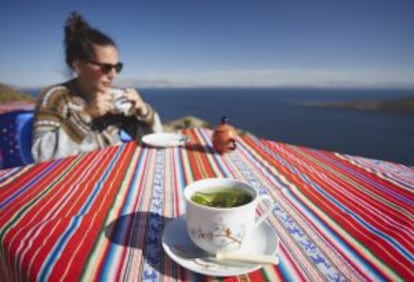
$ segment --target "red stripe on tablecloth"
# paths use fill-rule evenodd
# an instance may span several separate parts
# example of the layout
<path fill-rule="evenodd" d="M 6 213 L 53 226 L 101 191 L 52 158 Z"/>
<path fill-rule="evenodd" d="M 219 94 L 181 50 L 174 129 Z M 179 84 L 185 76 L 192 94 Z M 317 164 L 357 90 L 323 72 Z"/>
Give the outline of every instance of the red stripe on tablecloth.
<path fill-rule="evenodd" d="M 94 241 L 99 238 L 101 232 L 105 231 L 106 222 L 107 215 L 114 203 L 114 198 L 117 197 L 123 177 L 127 168 L 131 154 L 131 148 L 125 148 L 116 160 L 115 155 L 120 148 L 114 147 L 103 153 L 107 158 L 98 170 L 99 179 L 93 179 L 87 190 L 92 191 L 94 187 L 93 183 L 101 183 L 102 185 L 99 192 L 94 201 L 90 209 L 93 212 L 89 212 L 82 217 L 81 224 L 67 243 L 62 253 L 65 258 L 65 261 L 57 261 L 52 273 L 51 274 L 51 280 L 68 278 L 68 282 L 74 279 L 79 280 L 84 269 L 77 265 L 86 266 L 90 255 L 98 242 Z M 109 162 L 115 162 L 112 167 L 112 171 L 107 171 Z M 104 249 L 111 243 L 104 240 L 105 246 L 100 246 Z M 95 261 L 96 270 L 100 269 L 99 265 L 99 261 Z M 109 173 L 105 179 L 103 179 L 103 173 Z"/>
<path fill-rule="evenodd" d="M 39 175 L 40 179 L 27 188 L 28 189 L 8 205 L 0 220 L 0 224 L 4 230 L 4 235 L 2 243 L 6 250 L 5 253 L 11 253 L 17 257 L 21 254 L 16 250 L 22 247 L 20 243 L 25 234 L 27 237 L 27 228 L 38 225 L 46 219 L 38 218 L 37 209 L 40 200 L 36 197 L 44 190 L 47 192 L 49 185 L 53 178 L 58 176 L 65 171 L 65 164 L 59 163 L 56 167 L 55 165 L 48 175 L 36 169 L 30 170 L 26 173 L 22 175 L 22 178 L 33 178 Z M 18 192 L 20 187 L 14 184 L 21 184 L 20 179 L 8 185 L 7 190 Z M 4 263 L 7 265 L 7 269 L 13 269 L 14 257 L 6 258 Z M 47 168 L 51 163 L 44 163 L 39 164 L 39 168 Z M 19 226 L 19 229 L 15 229 L 14 226 Z M 21 264 L 18 260 L 16 263 Z M 10 272 L 9 275 L 13 275 Z"/>
<path fill-rule="evenodd" d="M 111 158 L 111 149 L 105 150 L 103 154 L 91 153 L 83 159 L 77 165 L 68 177 L 63 177 L 62 180 L 54 185 L 54 192 L 50 197 L 46 197 L 38 202 L 39 211 L 37 214 L 37 221 L 52 220 L 56 218 L 68 218 L 63 223 L 72 223 L 76 216 L 83 223 L 82 218 L 88 210 L 81 212 L 80 210 L 84 205 L 91 195 L 90 193 L 95 184 L 106 168 Z M 39 273 L 41 269 L 31 268 L 31 264 L 37 261 L 45 262 L 47 258 L 51 253 L 50 247 L 56 245 L 64 234 L 69 226 L 68 224 L 62 224 L 60 229 L 53 234 L 49 234 L 49 228 L 43 229 L 45 233 L 39 236 L 41 238 L 50 235 L 48 244 L 49 248 L 42 248 L 35 245 L 33 250 L 28 249 L 26 253 L 31 253 L 31 259 L 27 268 L 35 273 Z M 64 263 L 66 267 L 71 269 L 72 275 L 77 275 L 78 264 L 83 266 L 82 257 L 73 268 L 66 260 L 69 257 L 65 257 Z M 67 200 L 63 203 L 60 203 L 59 206 L 55 206 L 57 200 L 61 199 L 67 196 Z M 73 249 L 69 248 L 63 247 L 63 253 L 72 253 Z M 72 236 L 79 236 L 83 237 L 86 234 L 82 232 L 76 232 Z M 55 265 L 52 263 L 50 271 L 53 273 Z M 49 211 L 53 211 L 53 217 L 48 216 Z M 92 207 L 90 210 L 100 212 Z M 79 179 L 76 179 L 76 176 L 83 176 Z M 77 185 L 67 185 L 68 182 Z M 98 202 L 94 201 L 93 205 Z M 41 216 L 45 217 L 42 220 Z"/>
<path fill-rule="evenodd" d="M 215 175 L 214 171 L 211 168 L 207 159 L 205 155 L 206 154 L 205 150 L 206 150 L 205 146 L 200 140 L 195 131 L 188 133 L 191 139 L 191 144 L 186 145 L 189 151 L 187 156 L 189 160 L 193 174 L 194 180 L 197 180 L 205 178 L 214 177 Z"/>
<path fill-rule="evenodd" d="M 269 154 L 269 152 L 263 150 L 261 146 L 257 145 L 255 149 L 263 158 L 263 160 L 269 162 L 272 168 L 273 168 L 280 172 L 288 181 L 288 183 L 298 185 L 302 185 L 302 183 L 299 179 L 300 175 L 296 176 L 296 173 L 292 173 L 288 168 L 289 164 L 286 159 L 283 159 L 283 163 L 282 163 L 275 159 L 273 155 Z M 295 205 L 295 199 L 291 199 L 291 196 L 287 195 L 288 196 L 283 198 L 292 203 L 292 207 L 296 208 L 296 213 L 301 214 L 305 218 L 309 219 L 307 223 L 317 230 L 318 230 L 318 223 L 313 223 L 311 218 L 307 214 L 303 214 L 301 208 Z M 284 144 L 278 144 L 278 148 L 272 153 L 276 153 L 278 155 L 282 155 L 286 145 Z M 328 237 L 322 232 L 319 234 L 327 240 L 331 240 L 333 239 Z M 294 191 L 291 191 L 292 195 L 298 194 Z M 309 207 L 309 209 L 314 212 L 312 206 Z M 361 271 L 359 275 L 366 276 Z M 317 213 L 312 215 L 318 217 Z M 331 246 L 335 246 L 335 242 L 334 244 L 330 244 Z M 296 179 L 293 183 L 292 178 Z M 251 146 L 255 146 L 255 144 L 250 144 Z M 298 189 L 301 187 L 294 186 Z M 337 249 L 339 253 L 342 251 Z M 350 261 L 351 265 L 354 262 Z M 359 271 L 358 267 L 356 270 Z M 330 225 L 326 223 L 328 226 Z M 333 228 L 335 229 L 335 225 Z"/>
<path fill-rule="evenodd" d="M 371 232 L 367 232 L 366 228 L 352 218 L 345 212 L 334 204 L 328 201 L 311 187 L 308 183 L 303 181 L 300 177 L 302 173 L 311 179 L 313 183 L 320 185 L 325 191 L 342 202 L 349 209 L 363 218 L 372 225 L 388 235 L 395 235 L 394 231 L 390 232 L 384 226 L 380 224 L 380 218 L 365 207 L 360 208 L 352 201 L 344 199 L 338 191 L 335 191 L 317 176 L 324 172 L 332 181 L 336 181 L 351 193 L 362 194 L 355 187 L 338 178 L 338 173 L 350 179 L 359 185 L 369 186 L 368 184 L 356 178 L 345 173 L 343 169 L 338 169 L 330 163 L 326 164 L 326 160 L 317 158 L 317 154 L 311 154 L 314 152 L 310 149 L 284 145 L 274 143 L 270 148 L 276 153 L 282 156 L 284 162 L 296 160 L 292 156 L 284 155 L 286 150 L 290 153 L 297 154 L 299 162 L 294 163 L 295 167 L 299 172 L 294 174 L 288 170 L 283 168 L 283 164 L 278 163 L 275 159 L 270 156 L 267 159 L 279 169 L 283 169 L 283 172 L 288 179 L 297 186 L 297 188 L 328 215 L 345 228 L 344 229 L 370 249 L 386 263 L 396 269 L 397 272 L 403 275 L 411 275 L 408 266 L 411 262 L 404 257 L 384 239 Z M 401 214 L 396 211 L 391 211 L 379 203 L 377 199 L 365 197 L 371 203 L 375 203 L 381 212 L 393 213 L 393 219 L 400 219 Z M 396 236 L 396 239 L 405 246 L 406 249 L 411 250 L 409 242 L 404 238 Z M 311 173 L 308 169 L 319 165 L 323 163 L 317 170 L 319 174 Z M 326 152 L 323 154 L 336 161 L 335 154 Z M 385 274 L 374 263 L 372 267 Z M 360 256 L 366 256 L 357 249 L 354 249 Z M 326 169 L 326 166 L 335 170 L 335 173 Z M 375 193 L 376 189 L 370 189 Z M 362 196 L 354 196 L 358 198 Z"/>
<path fill-rule="evenodd" d="M 409 213 L 401 213 L 402 209 L 406 210 L 407 204 L 399 201 L 398 205 L 399 209 L 391 209 L 383 204 L 387 197 L 385 193 L 377 194 L 369 196 L 363 193 L 360 189 L 365 189 L 370 185 L 364 182 L 358 183 L 353 178 L 352 183 L 347 183 L 345 180 L 338 177 L 339 173 L 347 170 L 339 170 L 331 164 L 329 168 L 336 169 L 335 173 L 327 172 L 325 173 L 330 175 L 330 177 L 325 180 L 319 178 L 320 174 L 306 174 L 316 183 L 323 185 L 324 189 L 348 208 L 351 209 L 368 222 L 369 221 L 372 225 L 381 229 L 385 228 L 387 233 L 400 241 L 405 242 L 405 245 L 409 246 L 410 245 L 407 239 L 407 234 L 410 223 Z M 333 184 L 341 185 L 348 195 L 342 193 L 341 188 L 335 188 Z M 362 186 L 358 190 L 355 185 Z M 364 205 L 360 204 L 362 198 Z M 327 179 L 331 183 L 326 183 Z M 392 184 L 388 183 L 388 187 Z M 410 251 L 414 251 L 411 247 Z M 395 226 L 398 222 L 400 224 Z M 387 226 L 391 224 L 394 226 Z"/>
<path fill-rule="evenodd" d="M 78 213 L 90 196 L 90 192 L 99 179 L 103 172 L 107 167 L 112 155 L 118 149 L 114 147 L 100 152 L 94 152 L 89 154 L 73 167 L 73 170 L 69 176 L 65 175 L 58 181 L 53 184 L 47 181 L 51 179 L 63 171 L 56 170 L 44 179 L 44 185 L 39 186 L 45 190 L 53 189 L 53 194 L 46 194 L 44 198 L 39 199 L 31 209 L 31 213 L 23 217 L 19 224 L 24 224 L 30 233 L 37 236 L 28 239 L 23 229 L 19 234 L 14 234 L 11 229 L 7 234 L 4 241 L 6 246 L 7 245 L 14 250 L 10 251 L 20 257 L 21 265 L 32 273 L 38 273 L 41 266 L 38 262 L 44 262 L 49 254 L 51 250 L 40 247 L 47 242 L 49 246 L 55 246 L 60 238 L 59 235 L 64 234 L 68 224 L 73 222 L 74 216 L 81 217 L 86 215 Z M 108 206 L 116 195 L 119 179 L 114 179 L 114 184 L 108 187 L 104 185 L 89 209 L 97 213 L 108 210 Z M 58 268 L 58 275 L 62 274 L 61 269 L 71 269 L 71 275 L 77 275 L 76 269 L 78 264 L 83 266 L 82 262 L 83 254 L 76 261 L 75 266 L 68 266 L 67 261 L 57 260 L 57 264 L 63 263 L 62 267 L 53 268 L 53 272 Z M 81 232 L 76 232 L 72 238 L 73 246 L 77 246 L 81 242 L 80 238 L 84 238 L 85 233 Z M 69 158 L 62 161 L 61 166 L 66 165 L 66 170 L 70 167 L 76 159 Z M 23 240 L 31 243 L 19 252 L 19 242 Z M 70 254 L 73 250 L 70 243 L 62 250 L 66 255 Z M 86 174 L 75 186 L 67 185 L 67 183 L 77 183 L 76 176 L 81 176 L 84 172 Z M 60 224 L 48 227 L 50 222 L 54 222 L 59 217 Z M 57 200 L 65 196 L 68 199 L 63 203 L 58 203 Z M 31 254 L 32 259 L 29 263 L 24 254 Z M 82 224 L 89 224 L 82 219 L 80 219 Z M 81 249 L 87 254 L 88 248 Z M 97 161 L 98 161 L 92 168 L 91 165 Z M 36 239 L 31 242 L 32 238 Z M 123 163 L 127 165 L 127 161 Z M 106 196 L 106 200 L 102 199 Z M 43 240 L 40 238 L 48 238 Z M 10 238 L 11 242 L 7 242 Z"/>
<path fill-rule="evenodd" d="M 402 207 L 406 210 L 412 211 L 413 207 L 393 196 L 392 193 L 386 192 L 378 188 L 381 186 L 407 199 L 412 198 L 412 195 L 407 194 L 405 190 L 391 182 L 384 180 L 365 170 L 360 170 L 358 177 L 354 171 L 354 166 L 348 162 L 349 163 L 342 163 L 340 168 L 337 163 L 344 161 L 336 157 L 333 153 L 314 150 L 307 148 L 297 148 L 292 151 L 293 146 L 286 146 L 283 148 L 291 154 L 284 155 L 284 158 L 289 159 L 293 164 L 299 168 L 308 166 L 308 168 L 320 167 L 315 171 L 322 172 L 347 185 L 349 185 L 349 181 L 362 186 L 365 191 L 359 191 L 355 189 L 355 193 L 359 193 L 357 197 L 364 197 L 364 200 L 369 200 L 374 196 L 378 198 L 382 198 L 385 203 L 394 204 L 394 208 L 386 208 L 385 204 L 378 205 L 378 200 L 374 198 L 372 203 L 386 209 L 386 212 L 397 213 L 404 218 L 406 215 L 400 213 L 398 209 L 396 211 L 395 206 Z M 340 175 L 348 181 L 348 182 L 343 182 L 345 181 L 337 176 Z M 272 145 L 267 142 L 271 148 L 275 148 L 275 143 Z M 294 162 L 295 158 L 303 163 Z M 283 154 L 279 149 L 278 153 Z M 350 168 L 352 168 L 352 173 L 350 173 Z M 323 154 L 324 158 L 319 157 Z"/>
<path fill-rule="evenodd" d="M 66 168 L 66 164 L 47 162 L 43 162 L 28 169 L 24 167 L 20 169 L 18 173 L 14 174 L 11 181 L 9 179 L 1 184 L 3 187 L 3 183 L 7 189 L 0 189 L 0 203 L 3 203 L 14 195 L 19 194 L 17 197 L 16 195 L 7 206 L 7 209 L 4 210 L 4 214 L 14 215 L 15 211 L 20 209 L 22 205 L 27 205 L 27 202 L 33 200 L 33 198 L 37 196 L 40 191 L 43 191 L 45 185 L 48 185 L 48 181 L 60 175 Z M 8 219 L 2 216 L 1 220 L 8 221 Z M 48 175 L 45 175 L 45 170 L 49 170 Z"/>
<path fill-rule="evenodd" d="M 369 185 L 366 183 L 358 183 L 352 179 L 352 183 L 346 181 L 346 179 L 339 177 L 339 170 L 334 173 L 327 171 L 324 172 L 325 175 L 329 175 L 329 177 L 321 177 L 320 173 L 316 174 L 311 172 L 307 169 L 311 165 L 310 161 L 308 166 L 296 166 L 312 180 L 312 182 L 320 185 L 333 197 L 349 208 L 356 212 L 360 211 L 359 215 L 367 220 L 369 220 L 380 223 L 382 222 L 386 224 L 390 223 L 390 220 L 396 220 L 403 223 L 400 227 L 406 226 L 407 228 L 409 219 L 406 213 L 401 214 L 399 210 L 395 210 L 385 207 L 380 200 L 385 198 L 375 194 L 375 197 L 366 195 L 361 189 L 365 189 Z M 399 231 L 394 235 L 401 240 L 406 240 L 406 236 Z M 394 227 L 389 230 L 392 235 L 394 232 Z M 404 204 L 400 202 L 399 206 L 404 208 Z M 406 222 L 402 222 L 404 219 L 404 215 L 406 218 Z M 333 169 L 337 169 L 334 166 L 329 166 Z M 384 215 L 389 217 L 389 219 L 385 219 Z M 354 186 L 356 185 L 360 186 L 360 189 Z M 306 160 L 306 157 L 301 159 Z M 355 199 L 359 199 L 356 202 Z"/>
<path fill-rule="evenodd" d="M 390 179 L 384 178 L 380 178 L 375 172 L 364 170 L 357 166 L 356 166 L 349 162 L 345 162 L 345 160 L 337 157 L 333 153 L 321 151 L 312 150 L 308 148 L 305 148 L 301 151 L 306 152 L 311 151 L 312 157 L 316 158 L 327 165 L 336 170 L 340 170 L 342 174 L 346 175 L 350 179 L 360 184 L 364 185 L 364 188 L 381 197 L 388 202 L 390 202 L 403 207 L 412 213 L 414 210 L 414 206 L 408 204 L 400 200 L 397 195 L 409 199 L 413 197 L 411 193 L 403 187 L 398 185 L 398 182 L 391 182 Z M 352 168 L 352 174 L 350 169 L 350 168 Z"/>
<path fill-rule="evenodd" d="M 368 206 L 363 206 L 358 203 L 362 197 L 361 193 L 354 185 L 364 185 L 364 188 L 370 185 L 363 182 L 358 183 L 354 182 L 353 185 L 346 185 L 345 181 L 342 184 L 346 190 L 354 194 L 354 199 L 347 199 L 340 194 L 339 191 L 333 191 L 330 185 L 324 185 L 324 183 L 313 177 L 314 183 L 319 183 L 328 192 L 350 210 L 379 231 L 386 235 L 389 239 L 396 240 L 405 249 L 412 253 L 413 247 L 409 238 L 411 231 L 409 230 L 413 223 L 409 223 L 410 219 L 406 218 L 408 213 L 401 213 L 399 209 L 391 209 L 385 205 L 381 205 L 387 198 L 385 193 L 378 193 L 375 196 L 380 198 L 367 197 L 363 200 L 368 203 Z M 367 248 L 371 250 L 384 262 L 388 265 L 392 265 L 394 269 L 404 277 L 410 275 L 411 271 L 410 266 L 410 260 L 400 252 L 387 240 L 369 230 L 360 223 L 352 218 L 347 217 L 347 213 L 341 218 L 334 217 L 337 221 L 342 223 L 347 230 L 351 230 L 354 237 L 359 239 Z M 338 174 L 344 172 L 345 175 L 348 170 L 341 168 L 341 170 L 329 163 L 329 167 L 337 171 L 329 176 L 332 179 L 337 179 Z M 404 209 L 406 205 L 400 201 L 398 207 Z M 318 154 L 313 154 L 311 157 L 317 159 Z M 390 217 L 386 220 L 384 218 L 384 213 Z M 318 159 L 318 161 L 324 161 L 324 159 Z M 375 210 L 371 207 L 377 206 Z M 335 159 L 332 153 L 331 158 Z M 379 268 L 378 272 L 383 272 Z M 373 190 L 374 193 L 379 190 Z M 338 192 L 338 196 L 334 195 Z"/>

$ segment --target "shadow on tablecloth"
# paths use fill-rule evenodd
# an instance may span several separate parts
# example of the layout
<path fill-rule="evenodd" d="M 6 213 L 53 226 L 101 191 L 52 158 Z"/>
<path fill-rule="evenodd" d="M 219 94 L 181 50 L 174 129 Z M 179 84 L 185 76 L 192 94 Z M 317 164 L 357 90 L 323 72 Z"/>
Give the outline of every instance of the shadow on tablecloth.
<path fill-rule="evenodd" d="M 144 260 L 160 273 L 173 278 L 183 278 L 183 273 L 170 259 L 164 252 L 162 245 L 162 236 L 165 225 L 174 218 L 167 217 L 151 212 L 134 212 L 136 213 L 126 214 L 116 219 L 105 227 L 105 235 L 112 243 L 129 248 L 142 249 Z"/>

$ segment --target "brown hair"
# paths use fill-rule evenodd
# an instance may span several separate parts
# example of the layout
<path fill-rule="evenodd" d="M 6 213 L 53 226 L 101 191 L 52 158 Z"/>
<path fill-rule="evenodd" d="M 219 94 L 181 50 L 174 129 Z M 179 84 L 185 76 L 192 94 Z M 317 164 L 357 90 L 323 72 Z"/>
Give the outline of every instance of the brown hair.
<path fill-rule="evenodd" d="M 74 68 L 72 67 L 73 61 L 77 59 L 82 60 L 86 60 L 90 59 L 94 57 L 94 45 L 105 46 L 111 45 L 116 47 L 115 42 L 111 38 L 100 31 L 90 26 L 78 12 L 72 12 L 66 21 L 64 29 L 65 35 L 64 43 L 65 47 L 65 57 L 66 63 L 70 68 Z"/>

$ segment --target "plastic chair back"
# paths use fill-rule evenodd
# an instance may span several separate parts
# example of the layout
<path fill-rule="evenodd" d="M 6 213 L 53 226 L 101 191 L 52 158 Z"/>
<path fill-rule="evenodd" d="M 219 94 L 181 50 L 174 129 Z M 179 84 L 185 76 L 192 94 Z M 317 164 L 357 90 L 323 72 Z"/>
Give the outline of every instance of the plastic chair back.
<path fill-rule="evenodd" d="M 34 118 L 33 115 L 33 111 L 19 110 L 21 111 L 14 111 L 0 114 L 0 148 L 2 155 L 3 168 L 8 168 L 33 163 L 33 159 L 31 153 L 32 135 Z"/>

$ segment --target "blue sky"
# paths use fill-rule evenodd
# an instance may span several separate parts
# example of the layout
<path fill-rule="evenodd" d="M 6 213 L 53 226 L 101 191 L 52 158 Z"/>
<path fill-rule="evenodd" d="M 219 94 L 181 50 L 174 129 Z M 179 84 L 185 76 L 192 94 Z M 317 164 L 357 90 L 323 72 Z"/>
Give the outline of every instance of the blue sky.
<path fill-rule="evenodd" d="M 12 0 L 2 1 L 0 13 L 0 82 L 19 87 L 40 87 L 64 81 L 70 77 L 64 62 L 63 37 L 63 25 L 70 11 L 78 10 L 89 23 L 111 36 L 119 46 L 121 59 L 125 64 L 125 68 L 116 81 L 120 86 L 149 87 L 244 86 L 375 87 L 395 87 L 414 88 L 414 0 L 355 0 L 297 1 L 293 0 L 277 1 L 245 0 L 175 1 L 30 1 Z"/>

